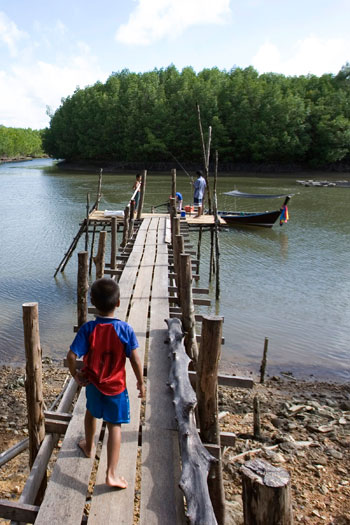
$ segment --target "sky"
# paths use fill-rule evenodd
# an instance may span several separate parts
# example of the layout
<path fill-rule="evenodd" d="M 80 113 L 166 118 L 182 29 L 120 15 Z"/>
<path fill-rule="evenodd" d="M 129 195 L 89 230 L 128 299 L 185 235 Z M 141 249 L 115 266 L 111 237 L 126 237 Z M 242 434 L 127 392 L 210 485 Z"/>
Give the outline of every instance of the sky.
<path fill-rule="evenodd" d="M 60 106 L 62 98 L 72 95 L 77 87 L 83 88 L 99 81 L 104 83 L 112 73 L 127 69 L 133 72 L 142 72 L 165 68 L 172 64 L 180 71 L 190 65 L 197 73 L 206 68 L 216 67 L 228 71 L 235 67 L 245 68 L 252 65 L 259 73 L 272 72 L 293 75 L 336 73 L 350 60 L 350 0 L 69 0 L 0 0 L 0 125 L 37 129 L 49 126 L 51 114 Z"/>

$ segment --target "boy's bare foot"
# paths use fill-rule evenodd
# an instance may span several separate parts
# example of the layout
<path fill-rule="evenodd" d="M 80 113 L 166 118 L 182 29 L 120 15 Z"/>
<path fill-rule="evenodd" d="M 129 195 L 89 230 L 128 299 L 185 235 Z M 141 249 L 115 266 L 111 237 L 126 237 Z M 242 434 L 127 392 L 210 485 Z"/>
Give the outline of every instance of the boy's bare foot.
<path fill-rule="evenodd" d="M 106 484 L 110 487 L 122 489 L 126 489 L 128 485 L 128 483 L 124 477 L 123 476 L 117 477 L 110 475 L 106 474 Z"/>
<path fill-rule="evenodd" d="M 83 451 L 84 455 L 88 458 L 91 458 L 93 450 L 89 450 L 87 447 L 85 438 L 84 440 L 83 438 L 82 440 L 78 442 L 78 444 L 79 448 Z"/>

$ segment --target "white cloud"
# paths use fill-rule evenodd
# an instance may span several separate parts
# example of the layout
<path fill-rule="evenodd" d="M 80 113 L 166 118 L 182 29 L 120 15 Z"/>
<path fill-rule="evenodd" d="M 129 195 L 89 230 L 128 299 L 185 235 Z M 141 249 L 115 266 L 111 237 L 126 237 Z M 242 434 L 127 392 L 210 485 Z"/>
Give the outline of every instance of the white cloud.
<path fill-rule="evenodd" d="M 310 36 L 306 38 L 298 41 L 290 52 L 288 58 L 282 55 L 278 48 L 274 45 L 268 42 L 261 46 L 257 53 L 252 60 L 252 64 L 260 73 L 267 72 L 275 72 L 287 75 L 306 75 L 310 73 L 320 76 L 325 73 L 337 73 L 341 68 L 350 58 L 349 52 L 350 44 L 350 39 L 346 40 L 341 38 L 325 39 L 314 36 Z"/>
<path fill-rule="evenodd" d="M 46 107 L 49 106 L 54 110 L 61 104 L 61 98 L 72 94 L 78 85 L 83 88 L 94 83 L 104 75 L 96 64 L 96 60 L 89 55 L 80 54 L 67 59 L 65 67 L 40 61 L 26 65 L 14 65 L 9 72 L 0 71 L 0 111 L 1 119 L 0 124 L 13 127 L 28 127 L 39 129 L 49 125 L 49 118 L 46 114 Z"/>
<path fill-rule="evenodd" d="M 8 18 L 6 14 L 0 11 L 0 42 L 3 42 L 8 48 L 12 57 L 17 56 L 17 45 L 19 41 L 26 37 L 28 34 L 18 29 L 16 24 Z"/>
<path fill-rule="evenodd" d="M 187 28 L 197 25 L 214 24 L 224 24 L 228 15 L 230 14 L 230 0 L 217 0 L 214 2 L 211 0 L 139 0 L 135 10 L 131 13 L 127 24 L 121 25 L 117 31 L 115 39 L 125 44 L 147 45 L 157 41 L 165 37 L 172 38 L 176 37 L 183 33 Z"/>

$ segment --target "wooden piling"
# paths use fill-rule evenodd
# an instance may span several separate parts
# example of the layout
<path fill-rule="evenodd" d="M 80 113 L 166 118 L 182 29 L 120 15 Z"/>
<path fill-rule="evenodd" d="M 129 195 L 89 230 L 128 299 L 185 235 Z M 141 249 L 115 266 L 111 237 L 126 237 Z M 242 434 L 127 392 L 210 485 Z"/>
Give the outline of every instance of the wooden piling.
<path fill-rule="evenodd" d="M 25 384 L 27 409 L 29 440 L 29 465 L 31 469 L 45 436 L 44 403 L 42 385 L 42 351 L 40 343 L 39 324 L 38 303 L 25 303 L 22 305 L 23 315 L 24 341 L 26 360 L 26 373 Z M 35 503 L 40 503 L 44 494 L 47 483 L 46 472 L 42 479 L 40 489 L 37 494 L 37 499 Z"/>
<path fill-rule="evenodd" d="M 220 445 L 220 431 L 218 419 L 218 368 L 221 351 L 222 327 L 223 317 L 213 317 L 203 316 L 202 327 L 201 341 L 197 367 L 197 384 L 196 388 L 198 404 L 198 414 L 200 431 L 202 442 L 211 444 Z M 218 524 L 223 525 L 225 521 L 225 497 L 223 485 L 221 462 L 213 466 L 208 479 L 209 492 Z"/>
<path fill-rule="evenodd" d="M 130 203 L 129 218 L 128 237 L 127 235 L 128 240 L 132 239 L 134 231 L 134 225 L 135 217 L 134 219 L 135 213 L 135 200 L 131 200 Z"/>
<path fill-rule="evenodd" d="M 139 220 L 141 219 L 145 192 L 146 187 L 147 169 L 142 172 L 141 182 L 140 195 L 137 210 L 137 219 Z"/>
<path fill-rule="evenodd" d="M 257 395 L 254 396 L 253 407 L 253 411 L 254 427 L 253 431 L 254 435 L 254 438 L 259 439 L 261 436 L 260 412 L 260 403 L 259 399 Z"/>
<path fill-rule="evenodd" d="M 77 323 L 78 327 L 82 326 L 87 320 L 88 306 L 88 252 L 84 251 L 78 253 L 78 271 L 77 294 Z"/>
<path fill-rule="evenodd" d="M 217 200 L 217 189 L 218 167 L 218 153 L 216 149 L 215 156 L 215 167 L 214 182 L 213 195 L 214 205 L 213 203 L 214 209 L 214 234 L 215 248 L 216 270 L 216 300 L 220 299 L 220 255 L 219 232 L 219 222 Z"/>
<path fill-rule="evenodd" d="M 117 218 L 112 216 L 111 221 L 111 249 L 110 268 L 115 270 L 116 266 L 117 244 Z"/>
<path fill-rule="evenodd" d="M 199 274 L 200 264 L 201 247 L 202 235 L 202 225 L 201 225 L 199 230 L 197 248 L 197 264 L 196 273 Z"/>
<path fill-rule="evenodd" d="M 267 337 L 265 337 L 264 345 L 263 356 L 260 368 L 260 383 L 264 383 L 266 367 L 267 362 L 268 342 L 269 341 Z"/>
<path fill-rule="evenodd" d="M 191 256 L 187 254 L 180 254 L 180 268 L 181 276 L 180 280 L 181 284 L 181 289 L 180 293 L 182 310 L 182 323 L 185 334 L 184 343 L 187 353 L 192 360 L 194 369 L 196 370 L 198 357 L 198 347 L 196 338 L 195 323 L 195 315 L 192 292 L 192 271 Z"/>
<path fill-rule="evenodd" d="M 293 521 L 292 514 L 290 479 L 289 473 L 285 469 L 275 467 L 260 458 L 246 462 L 241 469 L 243 488 L 243 498 L 244 520 L 244 525 L 292 525 Z"/>
<path fill-rule="evenodd" d="M 180 299 L 180 304 L 182 304 L 181 297 L 181 289 L 182 291 L 181 282 L 181 256 L 184 252 L 184 239 L 182 235 L 176 235 L 175 239 L 174 262 L 176 258 L 176 260 L 175 271 L 177 275 L 177 282 L 178 296 Z"/>
<path fill-rule="evenodd" d="M 124 211 L 124 215 L 123 234 L 121 246 L 124 247 L 126 246 L 128 237 L 129 225 L 129 206 L 126 206 L 125 210 Z"/>
<path fill-rule="evenodd" d="M 99 240 L 98 251 L 96 257 L 94 257 L 94 261 L 96 266 L 96 279 L 102 278 L 104 275 L 105 258 L 106 238 L 107 232 L 105 231 L 101 231 L 99 236 Z"/>

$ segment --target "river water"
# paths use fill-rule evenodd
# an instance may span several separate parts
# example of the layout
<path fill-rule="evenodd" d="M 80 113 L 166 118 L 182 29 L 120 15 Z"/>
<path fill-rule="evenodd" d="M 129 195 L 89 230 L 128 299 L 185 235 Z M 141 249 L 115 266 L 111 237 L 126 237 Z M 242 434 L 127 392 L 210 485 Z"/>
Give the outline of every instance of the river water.
<path fill-rule="evenodd" d="M 228 229 L 220 233 L 221 260 L 220 267 L 221 297 L 210 307 L 201 307 L 196 311 L 224 316 L 222 358 L 224 364 L 257 371 L 260 365 L 265 336 L 269 338 L 268 373 L 291 372 L 296 376 L 341 381 L 350 380 L 350 226 L 350 188 L 306 188 L 295 183 L 297 178 L 312 178 L 311 174 L 258 177 L 237 174 L 218 178 L 218 208 L 254 210 L 276 209 L 281 201 L 237 199 L 222 194 L 233 189 L 255 193 L 296 193 L 289 204 L 290 222 L 282 227 L 277 224 L 271 229 Z M 76 292 L 77 252 L 85 248 L 82 240 L 63 274 L 53 277 L 56 268 L 78 230 L 79 223 L 85 216 L 87 191 L 92 202 L 96 196 L 98 173 L 61 173 L 50 159 L 0 165 L 1 209 L 0 290 L 0 363 L 24 364 L 22 303 L 34 301 L 39 302 L 40 336 L 44 355 L 60 360 L 65 355 L 73 336 L 72 326 L 76 323 Z M 123 209 L 130 198 L 134 175 L 103 175 L 103 196 L 100 209 Z M 144 210 L 168 200 L 171 186 L 170 174 L 148 173 Z M 208 287 L 209 232 L 202 238 L 200 287 Z M 177 172 L 177 189 L 184 194 L 184 205 L 192 202 L 192 191 L 189 178 Z M 197 233 L 192 233 L 193 243 L 197 246 Z M 211 296 L 215 297 L 213 286 L 209 284 Z"/>

